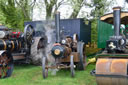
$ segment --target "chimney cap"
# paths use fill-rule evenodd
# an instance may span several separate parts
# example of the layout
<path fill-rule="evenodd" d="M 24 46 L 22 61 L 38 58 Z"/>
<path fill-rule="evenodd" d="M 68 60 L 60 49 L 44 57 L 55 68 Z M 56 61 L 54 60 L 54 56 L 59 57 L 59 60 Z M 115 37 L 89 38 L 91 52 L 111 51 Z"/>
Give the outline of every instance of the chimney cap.
<path fill-rule="evenodd" d="M 113 10 L 121 10 L 121 7 L 119 6 L 115 7 L 113 7 Z"/>
<path fill-rule="evenodd" d="M 56 14 L 60 14 L 60 12 L 58 11 L 56 11 Z"/>

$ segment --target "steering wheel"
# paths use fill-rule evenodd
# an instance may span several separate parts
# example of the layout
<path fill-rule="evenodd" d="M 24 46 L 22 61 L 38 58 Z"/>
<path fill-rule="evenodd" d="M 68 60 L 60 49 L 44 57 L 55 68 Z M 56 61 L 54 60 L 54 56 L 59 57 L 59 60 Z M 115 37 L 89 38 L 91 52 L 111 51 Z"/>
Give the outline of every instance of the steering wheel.
<path fill-rule="evenodd" d="M 32 44 L 33 40 L 33 36 L 35 32 L 35 31 L 32 25 L 29 24 L 25 26 L 24 31 L 24 39 L 27 44 Z"/>

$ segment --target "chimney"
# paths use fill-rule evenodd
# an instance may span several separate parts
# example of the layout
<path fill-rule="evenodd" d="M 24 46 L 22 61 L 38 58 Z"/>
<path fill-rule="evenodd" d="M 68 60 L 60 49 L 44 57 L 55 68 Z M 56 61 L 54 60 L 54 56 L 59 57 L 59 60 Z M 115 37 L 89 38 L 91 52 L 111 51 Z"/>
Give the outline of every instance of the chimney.
<path fill-rule="evenodd" d="M 120 34 L 120 21 L 121 11 L 121 7 L 114 7 L 113 10 L 114 21 L 113 19 L 114 23 L 114 36 L 119 36 Z"/>
<path fill-rule="evenodd" d="M 55 20 L 56 32 L 56 43 L 60 43 L 60 12 L 56 12 L 55 16 Z"/>

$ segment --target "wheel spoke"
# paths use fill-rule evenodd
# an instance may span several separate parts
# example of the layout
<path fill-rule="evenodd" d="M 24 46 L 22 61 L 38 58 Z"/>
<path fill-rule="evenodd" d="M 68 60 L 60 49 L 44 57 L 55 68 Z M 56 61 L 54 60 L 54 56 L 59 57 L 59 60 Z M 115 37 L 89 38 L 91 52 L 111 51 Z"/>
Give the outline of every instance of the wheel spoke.
<path fill-rule="evenodd" d="M 7 76 L 6 67 L 3 67 L 3 75 L 4 73 L 3 77 L 6 77 Z"/>

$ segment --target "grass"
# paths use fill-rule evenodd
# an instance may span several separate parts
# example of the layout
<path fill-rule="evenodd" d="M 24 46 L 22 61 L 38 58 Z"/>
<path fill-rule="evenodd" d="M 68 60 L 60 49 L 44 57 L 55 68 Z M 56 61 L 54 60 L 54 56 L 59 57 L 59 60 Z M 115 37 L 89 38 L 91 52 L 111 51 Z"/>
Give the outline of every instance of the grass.
<path fill-rule="evenodd" d="M 88 65 L 85 71 L 76 71 L 75 74 L 75 78 L 71 78 L 70 74 L 70 70 L 62 70 L 58 71 L 56 75 L 53 76 L 53 74 L 52 76 L 50 72 L 47 79 L 43 79 L 42 74 L 42 70 L 41 66 L 25 65 L 18 65 L 16 66 L 15 66 L 12 76 L 9 78 L 4 79 L 0 79 L 0 85 L 96 85 L 96 82 L 95 77 L 90 75 L 90 71 L 95 68 L 95 65 Z"/>

